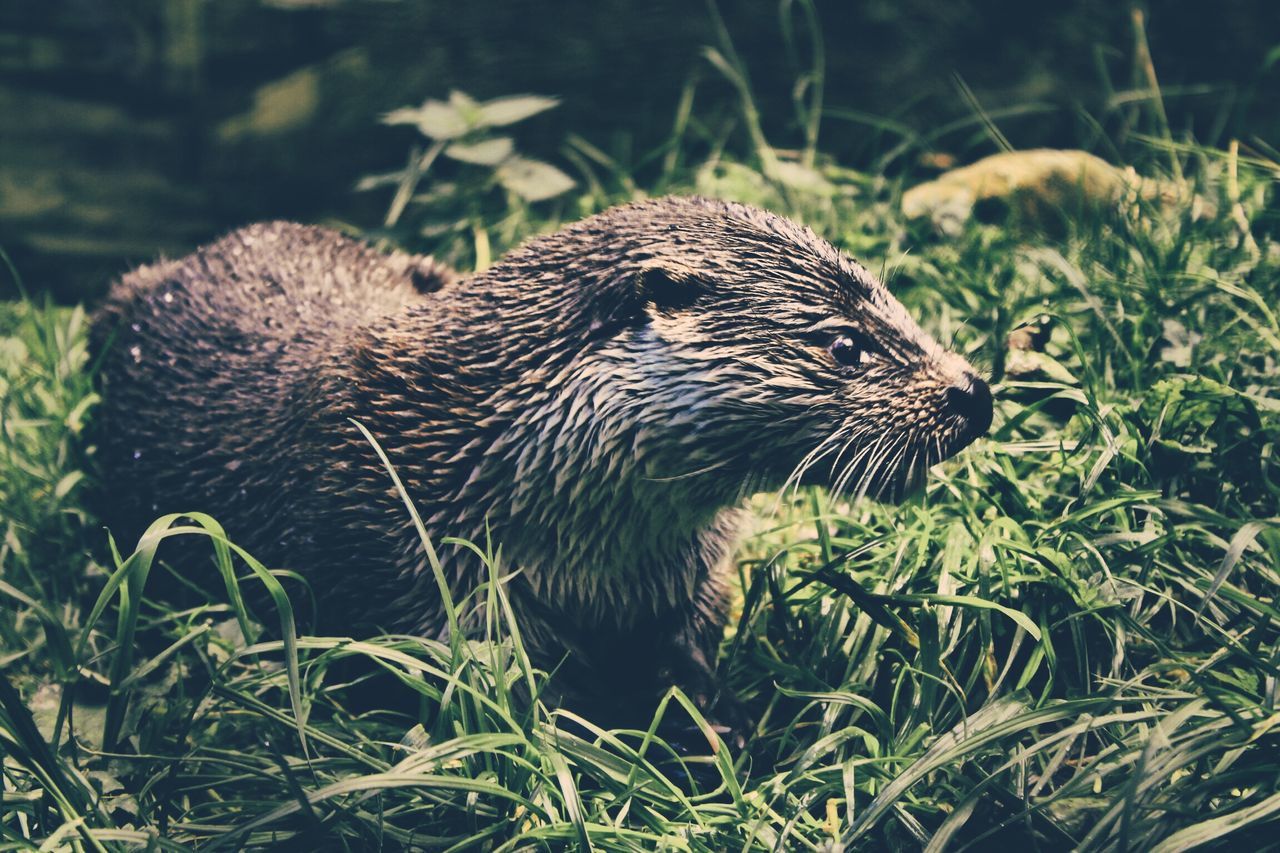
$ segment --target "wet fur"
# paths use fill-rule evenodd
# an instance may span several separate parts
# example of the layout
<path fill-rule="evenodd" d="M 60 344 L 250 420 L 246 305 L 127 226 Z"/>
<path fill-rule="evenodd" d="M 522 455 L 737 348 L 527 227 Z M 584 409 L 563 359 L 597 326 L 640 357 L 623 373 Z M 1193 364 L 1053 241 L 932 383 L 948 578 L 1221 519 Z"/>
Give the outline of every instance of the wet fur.
<path fill-rule="evenodd" d="M 527 640 L 540 663 L 553 667 L 569 650 L 572 681 L 610 688 L 621 658 L 629 687 L 648 692 L 674 681 L 706 696 L 725 615 L 728 564 L 745 495 L 797 481 L 892 496 L 981 431 L 947 409 L 945 392 L 971 369 L 924 334 L 874 276 L 807 230 L 785 219 L 741 205 L 690 198 L 669 198 L 616 208 L 524 245 L 487 271 L 459 280 L 427 258 L 381 254 L 328 230 L 285 223 L 248 226 L 182 260 L 140 268 L 117 284 L 95 320 L 94 347 L 104 351 L 100 451 L 114 532 L 128 538 L 163 511 L 201 510 L 218 517 L 233 539 L 268 564 L 303 571 L 320 595 L 324 630 L 357 634 L 377 629 L 440 636 L 445 628 L 440 598 L 413 525 L 376 454 L 348 419 L 360 420 L 377 437 L 415 500 L 436 544 L 446 535 L 501 544 L 506 567 L 520 569 L 509 588 Z M 877 356 L 857 370 L 835 366 L 824 344 L 839 327 L 875 344 Z M 442 547 L 441 555 L 459 600 L 485 578 L 477 560 L 462 548 Z"/>

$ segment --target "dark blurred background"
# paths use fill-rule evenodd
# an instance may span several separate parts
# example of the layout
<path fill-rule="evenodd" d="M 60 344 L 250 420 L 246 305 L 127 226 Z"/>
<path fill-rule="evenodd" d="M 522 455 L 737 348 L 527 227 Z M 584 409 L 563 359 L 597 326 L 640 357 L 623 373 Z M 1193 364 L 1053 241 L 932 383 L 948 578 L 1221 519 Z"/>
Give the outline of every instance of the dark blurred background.
<path fill-rule="evenodd" d="M 553 160 L 567 133 L 577 133 L 629 167 L 668 135 L 682 88 L 697 78 L 695 112 L 705 116 L 730 103 L 732 93 L 699 52 L 716 40 L 712 14 L 697 0 L 607 0 L 432 2 L 376 0 L 4 0 L 0 5 L 0 242 L 31 290 L 50 290 L 64 301 L 100 293 L 110 277 L 161 252 L 178 254 L 232 226 L 260 218 L 338 219 L 375 226 L 387 204 L 385 193 L 354 193 L 360 175 L 399 168 L 416 136 L 411 128 L 379 125 L 380 113 L 458 89 L 480 98 L 527 92 L 561 96 L 564 104 L 521 127 L 521 146 Z M 1136 86 L 1133 6 L 1108 0 L 870 0 L 863 2 L 818 1 L 826 50 L 826 106 L 820 149 L 852 168 L 869 168 L 891 139 L 864 116 L 881 116 L 922 132 L 974 113 L 955 82 L 958 74 L 1015 147 L 1088 145 L 1106 156 L 1107 118 Z M 1214 145 L 1234 137 L 1280 142 L 1280 4 L 1277 0 L 1175 1 L 1143 5 L 1150 47 L 1174 131 Z M 800 71 L 780 35 L 778 0 L 725 0 L 719 10 L 747 67 L 771 143 L 799 144 L 790 91 Z M 940 137 L 938 150 L 964 160 L 994 151 L 980 133 Z M 1083 113 L 1103 119 L 1094 138 L 1082 137 Z"/>

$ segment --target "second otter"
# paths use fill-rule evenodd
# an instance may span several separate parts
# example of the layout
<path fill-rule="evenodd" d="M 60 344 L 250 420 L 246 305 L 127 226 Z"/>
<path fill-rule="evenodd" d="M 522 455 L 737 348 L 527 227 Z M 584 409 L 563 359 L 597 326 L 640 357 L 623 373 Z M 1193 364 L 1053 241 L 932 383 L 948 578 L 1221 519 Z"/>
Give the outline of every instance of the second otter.
<path fill-rule="evenodd" d="M 303 571 L 319 594 L 326 631 L 388 630 L 438 636 L 446 629 L 442 602 L 417 534 L 377 455 L 349 419 L 364 423 L 386 450 L 436 542 L 447 536 L 501 544 L 507 565 L 521 570 L 509 587 L 527 641 L 541 663 L 553 666 L 567 649 L 584 685 L 651 694 L 674 682 L 696 696 L 711 696 L 715 650 L 725 621 L 727 567 L 745 495 L 798 481 L 892 497 L 989 427 L 993 403 L 987 386 L 964 359 L 933 342 L 873 275 L 805 228 L 756 208 L 696 198 L 668 198 L 615 208 L 523 245 L 486 271 L 453 283 L 426 258 L 379 254 L 331 231 L 280 222 L 242 229 L 182 260 L 140 268 L 117 284 L 95 322 L 95 348 L 115 338 L 104 358 L 101 457 L 110 488 L 117 537 L 134 534 L 159 513 L 199 509 L 220 519 L 233 539 L 269 564 Z M 461 599 L 484 579 L 479 563 L 463 548 L 441 550 L 454 597 Z"/>

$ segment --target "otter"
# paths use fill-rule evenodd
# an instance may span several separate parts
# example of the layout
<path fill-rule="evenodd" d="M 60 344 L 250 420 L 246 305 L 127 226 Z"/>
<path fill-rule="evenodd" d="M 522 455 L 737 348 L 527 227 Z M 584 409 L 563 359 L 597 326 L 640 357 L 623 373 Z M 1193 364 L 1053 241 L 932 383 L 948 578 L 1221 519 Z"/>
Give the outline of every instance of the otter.
<path fill-rule="evenodd" d="M 803 226 L 751 206 L 692 197 L 668 197 L 614 208 L 517 247 L 489 269 L 462 278 L 425 256 L 383 254 L 331 230 L 282 222 L 247 226 L 184 258 L 139 268 L 117 282 L 94 318 L 92 345 L 101 355 L 100 461 L 108 494 L 108 525 L 119 536 L 135 535 L 161 512 L 203 511 L 219 519 L 232 539 L 268 565 L 301 571 L 318 595 L 322 628 L 349 634 L 386 631 L 441 637 L 448 631 L 442 598 L 413 522 L 360 422 L 381 444 L 436 544 L 446 536 L 501 545 L 511 604 L 533 659 L 596 695 L 655 696 L 674 683 L 705 706 L 715 702 L 714 664 L 726 617 L 730 562 L 746 496 L 799 482 L 894 500 L 920 482 L 927 469 L 986 433 L 992 418 L 992 392 L 966 360 L 934 342 L 872 273 Z M 468 548 L 444 546 L 438 551 L 454 598 L 461 601 L 488 577 Z"/>

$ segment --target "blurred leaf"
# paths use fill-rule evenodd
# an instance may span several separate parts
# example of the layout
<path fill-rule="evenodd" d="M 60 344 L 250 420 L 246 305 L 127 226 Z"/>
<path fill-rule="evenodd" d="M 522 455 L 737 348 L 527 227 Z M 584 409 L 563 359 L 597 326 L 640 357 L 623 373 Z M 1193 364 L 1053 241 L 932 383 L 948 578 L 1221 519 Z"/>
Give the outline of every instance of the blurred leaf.
<path fill-rule="evenodd" d="M 0 363 L 6 370 L 14 368 L 22 364 L 28 357 L 28 349 L 21 339 L 14 337 L 0 338 Z"/>
<path fill-rule="evenodd" d="M 821 195 L 829 195 L 834 192 L 835 186 L 816 170 L 796 162 L 778 161 L 775 165 L 773 176 L 781 183 L 791 188 Z"/>
<path fill-rule="evenodd" d="M 403 108 L 392 111 L 384 115 L 382 121 L 389 125 L 406 124 L 415 125 L 424 135 L 437 140 L 447 140 L 459 137 L 471 129 L 464 114 L 456 106 L 439 101 L 429 99 L 418 108 Z"/>
<path fill-rule="evenodd" d="M 449 97 L 449 105 L 459 112 L 460 115 L 467 116 L 475 112 L 479 109 L 479 105 L 476 100 L 464 92 L 457 90 L 451 90 Z"/>
<path fill-rule="evenodd" d="M 1163 338 L 1157 345 L 1160 358 L 1178 367 L 1185 368 L 1190 366 L 1194 349 L 1203 339 L 1203 335 L 1197 332 L 1189 331 L 1183 323 L 1173 318 L 1164 318 L 1162 322 Z"/>
<path fill-rule="evenodd" d="M 467 230 L 469 223 L 465 220 L 442 222 L 430 222 L 422 226 L 419 232 L 422 236 L 429 238 L 439 238 L 446 235 L 463 232 Z"/>
<path fill-rule="evenodd" d="M 497 171 L 498 180 L 505 187 L 528 201 L 534 202 L 548 199 L 564 193 L 575 185 L 574 181 L 567 175 L 555 167 L 544 162 L 523 157 L 513 157 L 501 165 Z"/>
<path fill-rule="evenodd" d="M 1010 350 L 1007 357 L 1006 372 L 1012 378 L 1023 381 L 1033 378 L 1045 378 L 1051 381 L 1069 386 L 1079 386 L 1080 382 L 1065 365 L 1047 353 L 1024 349 Z"/>
<path fill-rule="evenodd" d="M 85 476 L 84 472 L 76 470 L 69 473 L 59 480 L 54 489 L 54 497 L 58 499 L 64 498 Z"/>
<path fill-rule="evenodd" d="M 503 126 L 518 122 L 553 108 L 559 105 L 559 99 L 535 95 L 520 95 L 497 98 L 489 101 L 479 107 L 479 126 Z"/>
<path fill-rule="evenodd" d="M 514 153 L 514 144 L 512 139 L 508 137 L 498 137 L 471 144 L 455 143 L 448 146 L 444 152 L 446 156 L 458 161 L 477 165 L 490 166 L 495 166 L 507 159 Z"/>
<path fill-rule="evenodd" d="M 355 187 L 356 191 L 367 191 L 384 186 L 398 186 L 403 179 L 404 175 L 403 171 L 364 176 L 357 183 Z"/>

